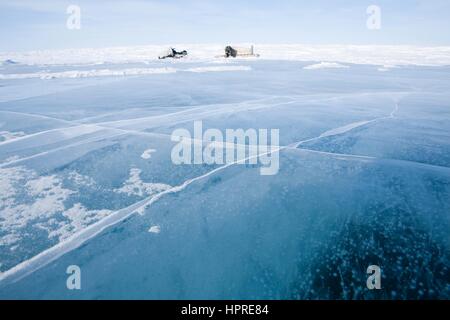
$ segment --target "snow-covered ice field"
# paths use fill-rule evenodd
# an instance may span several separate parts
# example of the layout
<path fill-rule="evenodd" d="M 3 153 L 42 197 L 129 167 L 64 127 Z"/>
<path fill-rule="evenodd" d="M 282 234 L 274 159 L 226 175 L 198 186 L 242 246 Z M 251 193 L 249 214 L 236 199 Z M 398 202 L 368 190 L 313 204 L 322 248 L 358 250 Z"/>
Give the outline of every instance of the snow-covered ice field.
<path fill-rule="evenodd" d="M 363 47 L 321 47 L 286 46 L 278 52 L 271 46 L 259 46 L 260 58 L 226 60 L 214 57 L 219 49 L 214 46 L 209 51 L 198 47 L 189 48 L 193 55 L 182 61 L 155 61 L 152 47 L 131 50 L 117 49 L 68 52 L 1 53 L 0 75 L 0 299 L 22 298 L 93 299 L 107 298 L 182 299 L 450 299 L 450 48 L 429 48 L 385 47 L 380 51 Z M 205 129 L 272 128 L 280 130 L 280 169 L 278 175 L 261 177 L 258 166 L 173 165 L 171 158 L 173 129 L 192 127 L 195 120 L 202 120 Z M 366 290 L 367 267 L 374 264 L 383 267 L 382 292 Z M 66 267 L 77 264 L 82 269 L 82 291 L 69 291 L 66 287 Z"/>

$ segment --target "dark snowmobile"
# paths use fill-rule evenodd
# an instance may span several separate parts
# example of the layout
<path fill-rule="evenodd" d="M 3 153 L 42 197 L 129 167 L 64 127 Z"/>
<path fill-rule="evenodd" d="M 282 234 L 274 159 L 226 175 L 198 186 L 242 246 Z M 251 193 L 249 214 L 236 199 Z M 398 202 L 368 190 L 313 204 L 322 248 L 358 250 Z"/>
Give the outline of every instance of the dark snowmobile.
<path fill-rule="evenodd" d="M 225 57 L 235 57 L 233 58 L 237 57 L 238 52 L 237 51 L 237 50 L 230 46 L 227 46 L 225 49 Z"/>
<path fill-rule="evenodd" d="M 170 48 L 167 52 L 159 56 L 159 59 L 163 59 L 170 58 L 179 59 L 184 57 L 188 54 L 186 50 L 180 51 L 182 52 L 177 52 L 174 48 Z"/>

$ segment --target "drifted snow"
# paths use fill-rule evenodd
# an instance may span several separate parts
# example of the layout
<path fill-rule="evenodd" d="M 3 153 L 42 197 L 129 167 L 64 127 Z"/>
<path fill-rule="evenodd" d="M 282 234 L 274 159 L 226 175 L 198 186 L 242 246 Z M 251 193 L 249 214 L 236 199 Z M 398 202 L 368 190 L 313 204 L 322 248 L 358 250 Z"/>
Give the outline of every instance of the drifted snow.
<path fill-rule="evenodd" d="M 107 69 L 95 69 L 86 71 L 80 70 L 75 70 L 60 72 L 41 72 L 29 73 L 7 74 L 0 74 L 0 80 L 11 80 L 26 79 L 39 78 L 45 80 L 65 78 L 81 78 L 104 77 L 114 77 L 135 76 L 144 75 L 169 74 L 179 72 L 192 72 L 196 73 L 215 72 L 246 71 L 250 71 L 252 67 L 244 66 L 216 66 L 212 67 L 203 67 L 183 69 L 167 68 L 132 68 L 115 70 Z"/>
<path fill-rule="evenodd" d="M 385 45 L 306 45 L 296 44 L 286 45 L 264 44 L 255 44 L 255 52 L 260 54 L 260 59 L 275 60 L 316 61 L 331 61 L 345 63 L 384 65 L 424 65 L 429 66 L 450 65 L 450 47 L 389 46 Z M 116 47 L 96 49 L 92 48 L 81 49 L 47 50 L 24 52 L 8 52 L 0 53 L 0 61 L 13 60 L 18 63 L 34 65 L 88 64 L 97 65 L 105 63 L 143 63 L 157 60 L 159 53 L 168 45 L 147 45 L 149 46 Z M 178 44 L 173 47 L 187 50 L 189 54 L 186 58 L 176 61 L 216 61 L 217 57 L 224 54 L 225 44 L 205 44 L 201 45 L 185 44 Z M 252 44 L 239 44 L 239 46 L 247 47 Z"/>
<path fill-rule="evenodd" d="M 347 68 L 349 67 L 338 63 L 328 62 L 321 62 L 321 63 L 310 65 L 303 68 L 306 70 L 327 69 L 338 69 Z"/>
<path fill-rule="evenodd" d="M 141 158 L 147 160 L 151 158 L 152 153 L 156 152 L 156 150 L 154 149 L 150 149 L 146 150 L 142 153 Z"/>
<path fill-rule="evenodd" d="M 60 227 L 56 230 L 49 232 L 49 237 L 58 237 L 60 241 L 62 241 L 68 238 L 75 233 L 80 231 L 84 229 L 88 226 L 108 216 L 113 211 L 109 210 L 89 210 L 80 203 L 76 203 L 73 207 L 63 212 L 63 216 L 67 218 L 71 223 L 59 223 Z"/>
<path fill-rule="evenodd" d="M 35 171 L 20 167 L 12 167 L 10 168 L 0 168 L 0 232 L 7 232 L 8 234 L 0 238 L 0 245 L 10 245 L 18 243 L 21 239 L 21 234 L 35 222 L 35 226 L 48 232 L 49 239 L 56 236 L 61 240 L 66 238 L 92 223 L 101 219 L 109 214 L 111 210 L 88 210 L 79 202 L 66 209 L 66 203 L 76 192 L 64 186 L 61 177 L 54 175 L 39 176 Z M 81 185 L 94 183 L 91 179 L 76 173 L 71 173 L 69 178 Z M 65 219 L 57 221 L 54 219 L 59 212 Z M 22 203 L 24 197 L 32 199 Z"/>
<path fill-rule="evenodd" d="M 160 232 L 161 231 L 159 226 L 153 226 L 147 231 L 150 233 L 159 234 Z"/>
<path fill-rule="evenodd" d="M 0 79 L 4 80 L 13 79 L 25 79 L 34 78 L 47 79 L 70 78 L 104 77 L 109 76 L 127 76 L 144 75 L 159 74 L 174 73 L 177 71 L 172 68 L 134 68 L 130 69 L 115 70 L 105 69 L 95 69 L 86 71 L 78 70 L 59 72 L 39 72 L 33 73 L 11 74 L 0 74 Z"/>
<path fill-rule="evenodd" d="M 121 188 L 114 190 L 119 193 L 124 193 L 130 196 L 134 195 L 137 196 L 146 196 L 158 193 L 166 190 L 171 188 L 171 186 L 165 184 L 157 183 L 147 183 L 142 181 L 140 176 L 142 172 L 141 170 L 133 167 L 130 171 L 130 176 L 128 180 L 124 184 Z"/>

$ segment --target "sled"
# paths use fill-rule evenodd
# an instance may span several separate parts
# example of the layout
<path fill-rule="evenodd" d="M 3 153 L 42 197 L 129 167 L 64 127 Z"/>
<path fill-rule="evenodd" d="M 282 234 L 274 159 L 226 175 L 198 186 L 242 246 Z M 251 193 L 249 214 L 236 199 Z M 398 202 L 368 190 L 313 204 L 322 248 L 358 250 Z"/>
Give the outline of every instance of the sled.
<path fill-rule="evenodd" d="M 254 53 L 254 47 L 253 45 L 248 48 L 246 47 L 237 47 L 227 46 L 225 49 L 225 53 L 224 55 L 216 56 L 216 58 L 226 58 L 235 57 L 233 58 L 240 57 L 259 57 L 260 55 Z"/>

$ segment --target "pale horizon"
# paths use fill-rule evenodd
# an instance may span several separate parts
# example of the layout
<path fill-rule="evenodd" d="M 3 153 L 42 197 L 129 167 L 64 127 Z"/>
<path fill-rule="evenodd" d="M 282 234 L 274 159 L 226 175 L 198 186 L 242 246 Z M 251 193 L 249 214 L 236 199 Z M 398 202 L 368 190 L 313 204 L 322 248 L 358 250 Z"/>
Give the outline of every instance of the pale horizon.
<path fill-rule="evenodd" d="M 450 46 L 450 38 L 446 30 L 450 29 L 450 22 L 446 14 L 450 9 L 450 2 L 441 0 L 423 1 L 414 0 L 388 1 L 328 1 L 322 0 L 314 2 L 285 0 L 274 3 L 273 1 L 230 1 L 223 3 L 216 1 L 193 0 L 185 1 L 136 0 L 132 1 L 69 1 L 47 0 L 36 2 L 27 0 L 17 1 L 4 0 L 0 2 L 1 21 L 0 36 L 3 40 L 0 44 L 0 52 L 16 52 L 76 48 L 98 48 L 124 46 L 137 46 L 153 44 L 190 43 L 271 43 L 308 44 L 385 45 Z M 381 21 L 380 28 L 376 30 L 367 29 L 368 8 L 374 5 L 381 9 Z M 66 23 L 70 15 L 66 12 L 72 4 L 80 8 L 80 28 L 76 30 L 68 29 Z"/>

